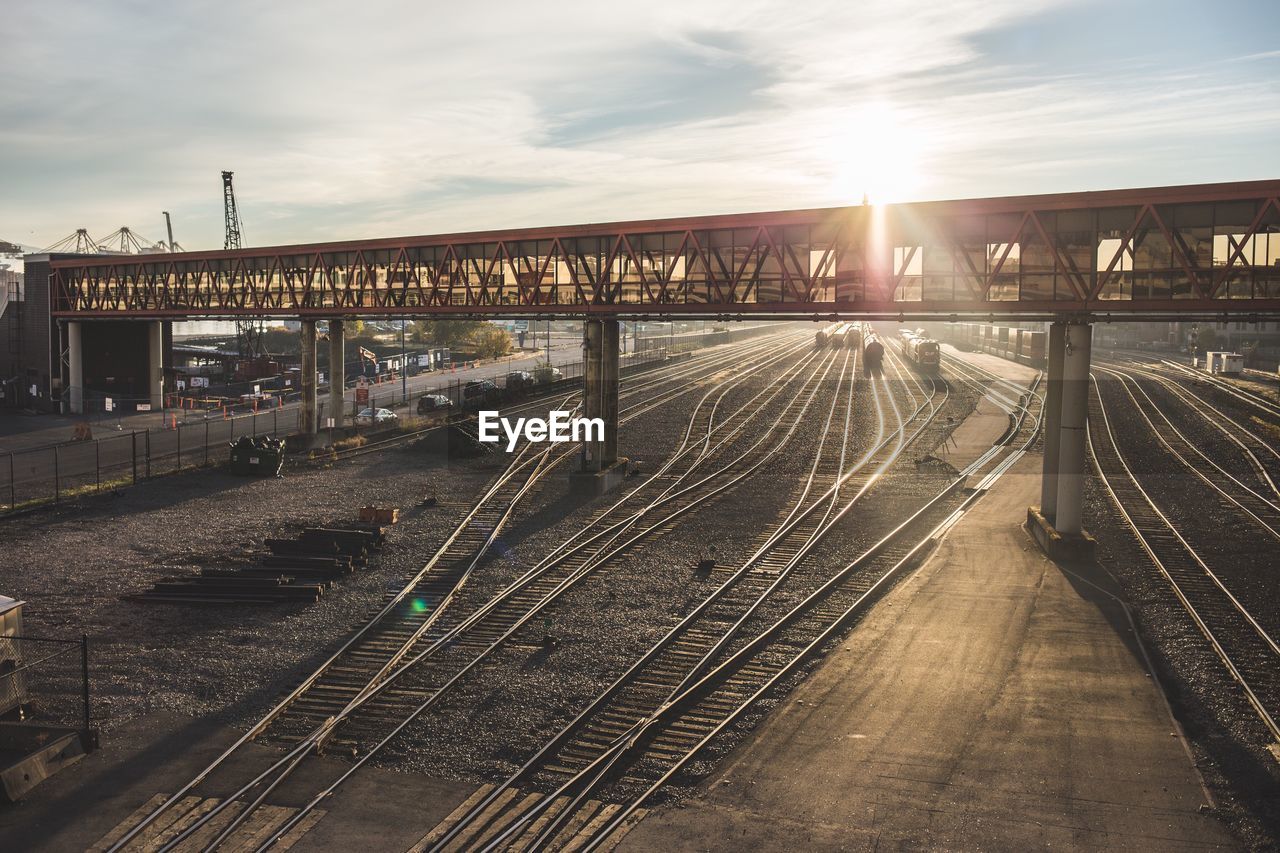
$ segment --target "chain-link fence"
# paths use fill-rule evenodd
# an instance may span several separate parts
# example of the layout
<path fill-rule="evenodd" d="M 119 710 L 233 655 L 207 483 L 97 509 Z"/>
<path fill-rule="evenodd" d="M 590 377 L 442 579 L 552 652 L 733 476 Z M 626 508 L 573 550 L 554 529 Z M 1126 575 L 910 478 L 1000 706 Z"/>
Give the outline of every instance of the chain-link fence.
<path fill-rule="evenodd" d="M 0 715 L 49 726 L 78 729 L 88 734 L 91 729 L 91 714 L 89 684 L 89 644 L 87 636 L 76 640 L 44 638 L 20 635 L 1 635 L 0 640 Z"/>
<path fill-rule="evenodd" d="M 85 399 L 87 414 L 80 440 L 0 454 L 0 514 L 132 484 L 151 477 L 226 462 L 228 444 L 244 436 L 286 438 L 301 431 L 300 392 L 285 388 L 268 393 L 251 391 L 239 398 L 197 396 L 190 393 L 167 394 L 158 416 L 164 426 L 126 431 L 121 407 L 138 402 L 112 397 L 109 409 L 105 394 Z M 584 362 L 575 362 L 502 372 L 500 362 L 490 378 L 474 380 L 454 366 L 431 372 L 438 380 L 425 388 L 419 374 L 412 387 L 397 375 L 383 374 L 347 392 L 344 422 L 359 432 L 388 429 L 404 416 L 434 411 L 435 401 L 419 406 L 424 397 L 448 399 L 447 409 L 467 409 L 469 402 L 522 399 L 577 387 L 584 373 Z M 638 339 L 637 351 L 620 356 L 622 376 L 677 355 L 765 333 L 777 328 L 763 325 L 736 329 Z M 332 416 L 329 395 L 322 389 L 317 396 L 317 424 L 324 429 Z M 377 416 L 378 409 L 388 409 L 395 417 Z"/>

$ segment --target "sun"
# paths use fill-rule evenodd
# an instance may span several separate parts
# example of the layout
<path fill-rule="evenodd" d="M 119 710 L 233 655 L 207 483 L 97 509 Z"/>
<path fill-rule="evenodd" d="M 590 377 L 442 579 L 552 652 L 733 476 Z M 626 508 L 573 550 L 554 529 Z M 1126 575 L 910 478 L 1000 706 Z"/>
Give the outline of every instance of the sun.
<path fill-rule="evenodd" d="M 829 119 L 827 137 L 822 142 L 819 156 L 825 161 L 831 177 L 831 192 L 840 203 L 857 204 L 865 199 L 874 205 L 909 200 L 920 189 L 922 182 L 920 162 L 926 140 L 919 129 L 913 129 L 902 112 L 888 103 L 877 101 L 838 111 Z"/>

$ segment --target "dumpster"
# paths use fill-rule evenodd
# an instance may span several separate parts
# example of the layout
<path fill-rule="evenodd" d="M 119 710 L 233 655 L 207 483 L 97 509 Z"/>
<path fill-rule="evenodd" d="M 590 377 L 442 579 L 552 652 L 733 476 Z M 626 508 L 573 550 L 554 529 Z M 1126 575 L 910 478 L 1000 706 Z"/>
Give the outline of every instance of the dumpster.
<path fill-rule="evenodd" d="M 244 436 L 230 444 L 230 464 L 233 473 L 246 476 L 279 476 L 283 465 L 285 450 L 284 440 L 264 436 L 252 438 Z"/>

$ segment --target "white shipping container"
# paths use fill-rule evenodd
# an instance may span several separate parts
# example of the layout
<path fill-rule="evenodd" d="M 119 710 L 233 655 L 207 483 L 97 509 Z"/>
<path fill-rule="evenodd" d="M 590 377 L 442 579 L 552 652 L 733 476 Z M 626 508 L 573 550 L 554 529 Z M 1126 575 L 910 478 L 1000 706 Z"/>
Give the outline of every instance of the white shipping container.
<path fill-rule="evenodd" d="M 1212 374 L 1239 375 L 1243 374 L 1243 358 L 1242 354 L 1220 351 L 1206 352 L 1205 369 Z"/>

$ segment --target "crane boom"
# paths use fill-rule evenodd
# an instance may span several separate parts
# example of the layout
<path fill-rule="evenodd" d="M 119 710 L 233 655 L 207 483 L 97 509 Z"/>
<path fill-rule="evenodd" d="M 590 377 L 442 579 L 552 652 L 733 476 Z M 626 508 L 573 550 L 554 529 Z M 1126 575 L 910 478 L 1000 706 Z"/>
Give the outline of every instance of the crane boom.
<path fill-rule="evenodd" d="M 232 182 L 233 172 L 229 171 L 222 171 L 224 199 L 225 238 L 224 249 L 238 249 L 242 247 L 242 226 L 238 211 Z"/>
<path fill-rule="evenodd" d="M 233 171 L 221 171 L 223 185 L 225 232 L 224 249 L 238 249 L 242 247 L 242 223 L 239 215 L 232 182 Z M 261 320 L 236 320 L 238 351 L 243 359 L 253 359 L 264 354 L 263 343 L 263 324 Z"/>

